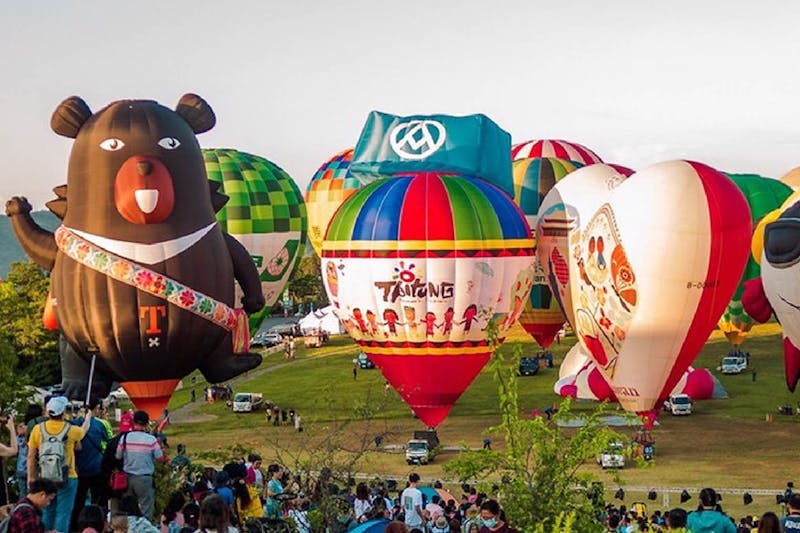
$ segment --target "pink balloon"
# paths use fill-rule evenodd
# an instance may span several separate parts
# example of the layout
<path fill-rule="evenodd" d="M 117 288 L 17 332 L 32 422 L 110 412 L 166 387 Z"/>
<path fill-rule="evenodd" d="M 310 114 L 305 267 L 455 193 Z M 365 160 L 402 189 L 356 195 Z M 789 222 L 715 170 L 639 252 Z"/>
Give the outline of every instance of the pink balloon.
<path fill-rule="evenodd" d="M 587 379 L 589 387 L 593 394 L 597 397 L 598 401 L 604 401 L 617 402 L 617 399 L 610 386 L 598 369 L 595 366 L 588 375 Z"/>
<path fill-rule="evenodd" d="M 688 373 L 685 386 L 682 392 L 688 395 L 694 400 L 709 399 L 713 397 L 714 387 L 714 381 L 707 369 L 700 368 Z"/>
<path fill-rule="evenodd" d="M 567 384 L 562 387 L 559 391 L 560 395 L 565 398 L 569 397 L 570 398 L 577 398 L 578 389 L 575 384 Z"/>

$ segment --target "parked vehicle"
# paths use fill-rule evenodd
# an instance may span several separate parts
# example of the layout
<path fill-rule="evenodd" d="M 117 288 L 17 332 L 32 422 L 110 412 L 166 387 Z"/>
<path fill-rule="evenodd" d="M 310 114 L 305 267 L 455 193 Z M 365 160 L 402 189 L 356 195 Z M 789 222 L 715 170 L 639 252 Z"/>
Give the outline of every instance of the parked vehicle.
<path fill-rule="evenodd" d="M 539 370 L 540 366 L 540 359 L 538 355 L 534 357 L 523 357 L 520 359 L 518 372 L 520 376 L 532 376 L 537 374 Z"/>
<path fill-rule="evenodd" d="M 262 393 L 236 393 L 233 398 L 232 405 L 233 412 L 252 412 L 262 406 L 264 401 Z"/>
<path fill-rule="evenodd" d="M 624 468 L 625 464 L 624 447 L 622 443 L 618 442 L 613 442 L 602 452 L 600 454 L 597 459 L 598 464 L 604 469 L 609 468 Z"/>
<path fill-rule="evenodd" d="M 690 415 L 692 412 L 692 408 L 693 404 L 691 398 L 686 394 L 673 394 L 664 402 L 664 410 L 670 412 L 673 416 L 682 415 Z"/>
<path fill-rule="evenodd" d="M 734 355 L 730 355 L 723 358 L 721 366 L 721 370 L 723 374 L 738 374 L 744 371 L 748 365 L 745 356 Z"/>
<path fill-rule="evenodd" d="M 282 339 L 281 335 L 277 333 L 267 332 L 258 332 L 253 338 L 250 343 L 250 348 L 261 347 L 270 347 L 278 345 L 282 343 Z"/>
<path fill-rule="evenodd" d="M 414 431 L 414 437 L 407 442 L 405 454 L 408 465 L 417 464 L 423 465 L 432 461 L 435 456 L 439 444 L 439 440 L 436 431 L 427 430 L 429 431 Z"/>
<path fill-rule="evenodd" d="M 300 337 L 304 335 L 298 323 L 288 323 L 274 326 L 268 330 L 271 333 L 276 333 L 284 337 Z"/>
<path fill-rule="evenodd" d="M 304 345 L 309 348 L 316 347 L 320 347 L 329 341 L 329 337 L 326 331 L 318 330 L 307 330 L 304 334 Z"/>
<path fill-rule="evenodd" d="M 361 352 L 358 356 L 356 360 L 357 365 L 362 369 L 371 369 L 376 368 L 374 364 L 364 352 Z"/>

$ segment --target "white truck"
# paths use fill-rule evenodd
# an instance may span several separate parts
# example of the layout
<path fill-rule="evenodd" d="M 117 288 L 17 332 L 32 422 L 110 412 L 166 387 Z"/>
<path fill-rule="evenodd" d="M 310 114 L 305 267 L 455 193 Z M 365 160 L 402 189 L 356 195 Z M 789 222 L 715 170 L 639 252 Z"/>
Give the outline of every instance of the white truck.
<path fill-rule="evenodd" d="M 723 358 L 721 366 L 721 370 L 723 374 L 738 374 L 744 371 L 747 366 L 747 361 L 745 356 L 730 355 Z"/>
<path fill-rule="evenodd" d="M 233 412 L 251 412 L 255 410 L 263 404 L 263 395 L 260 393 L 236 393 L 233 398 L 232 405 Z"/>
<path fill-rule="evenodd" d="M 597 459 L 598 464 L 604 469 L 609 468 L 624 468 L 625 464 L 624 445 L 619 442 L 613 442 L 602 452 L 600 454 Z"/>
<path fill-rule="evenodd" d="M 690 415 L 692 412 L 692 399 L 686 394 L 673 394 L 664 402 L 664 410 L 670 412 L 673 416 L 684 415 Z"/>
<path fill-rule="evenodd" d="M 424 465 L 432 461 L 436 453 L 439 443 L 438 434 L 434 431 L 429 430 L 427 431 L 414 431 L 414 437 L 407 442 L 405 452 L 406 461 L 408 465 L 417 464 Z"/>

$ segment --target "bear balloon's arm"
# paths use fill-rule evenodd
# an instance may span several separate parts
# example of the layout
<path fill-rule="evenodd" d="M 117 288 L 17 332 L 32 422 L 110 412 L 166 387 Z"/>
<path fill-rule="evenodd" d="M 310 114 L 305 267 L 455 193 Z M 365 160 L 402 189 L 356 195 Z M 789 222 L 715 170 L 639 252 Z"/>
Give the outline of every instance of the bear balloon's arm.
<path fill-rule="evenodd" d="M 25 253 L 38 265 L 48 271 L 52 271 L 58 250 L 54 235 L 39 226 L 33 219 L 30 214 L 32 207 L 25 197 L 12 197 L 5 205 L 6 214 L 10 218 L 13 229 Z"/>
<path fill-rule="evenodd" d="M 255 313 L 264 307 L 265 302 L 258 271 L 250 255 L 244 246 L 233 237 L 227 233 L 223 233 L 225 237 L 229 252 L 233 263 L 234 271 L 234 276 L 243 291 L 242 305 L 245 311 L 249 314 Z"/>

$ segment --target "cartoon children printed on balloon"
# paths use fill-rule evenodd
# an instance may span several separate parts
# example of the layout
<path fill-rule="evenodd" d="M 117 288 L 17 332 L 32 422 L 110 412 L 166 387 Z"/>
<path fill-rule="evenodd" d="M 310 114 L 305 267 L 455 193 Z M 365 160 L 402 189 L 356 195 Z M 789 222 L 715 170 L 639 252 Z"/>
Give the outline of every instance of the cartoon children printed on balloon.
<path fill-rule="evenodd" d="M 472 322 L 476 320 L 477 316 L 477 306 L 474 304 L 470 304 L 465 310 L 462 318 L 464 319 L 459 324 L 464 326 L 464 333 L 469 335 L 471 328 Z"/>
<path fill-rule="evenodd" d="M 403 306 L 403 310 L 408 332 L 408 340 L 417 341 L 423 340 L 419 330 L 418 325 L 426 321 L 416 321 L 416 307 L 405 305 L 407 306 Z"/>
<path fill-rule="evenodd" d="M 436 315 L 431 311 L 427 311 L 425 317 L 425 318 L 420 321 L 420 324 L 425 324 L 426 332 L 426 337 L 431 337 L 434 335 L 435 331 L 434 332 L 435 327 L 439 327 L 436 324 Z"/>
<path fill-rule="evenodd" d="M 443 317 L 444 319 L 442 324 L 443 328 L 442 332 L 446 337 L 449 336 L 452 330 L 454 314 L 454 311 L 452 307 L 449 307 L 445 312 Z"/>
<path fill-rule="evenodd" d="M 375 314 L 372 310 L 367 310 L 365 314 L 367 322 L 367 331 L 371 336 L 376 337 L 380 332 L 377 322 L 377 318 Z"/>
<path fill-rule="evenodd" d="M 395 310 L 390 308 L 386 308 L 383 312 L 383 316 L 384 322 L 380 322 L 379 324 L 387 327 L 388 331 L 388 336 L 394 337 L 398 337 L 397 325 L 405 325 L 405 323 L 399 321 L 399 317 Z"/>

